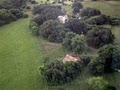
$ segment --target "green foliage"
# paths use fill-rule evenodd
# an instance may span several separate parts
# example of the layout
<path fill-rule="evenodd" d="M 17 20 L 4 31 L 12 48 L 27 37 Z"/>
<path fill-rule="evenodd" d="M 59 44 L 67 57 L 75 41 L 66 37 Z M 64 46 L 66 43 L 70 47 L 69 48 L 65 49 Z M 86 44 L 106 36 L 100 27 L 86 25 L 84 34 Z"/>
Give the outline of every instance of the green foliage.
<path fill-rule="evenodd" d="M 23 12 L 19 9 L 10 9 L 10 12 L 18 19 L 23 17 Z"/>
<path fill-rule="evenodd" d="M 112 43 L 114 38 L 114 37 L 110 29 L 102 27 L 93 27 L 93 29 L 89 31 L 88 31 L 86 39 L 88 46 L 95 48 L 98 48 L 106 44 Z"/>
<path fill-rule="evenodd" d="M 103 77 L 92 77 L 90 78 L 89 78 L 87 82 L 88 82 L 89 88 L 89 90 L 106 90 L 107 85 L 108 87 L 108 82 L 106 80 L 105 81 Z"/>
<path fill-rule="evenodd" d="M 92 57 L 85 55 L 84 56 L 80 56 L 82 57 L 80 58 L 82 62 L 83 66 L 87 66 L 90 62 L 92 59 Z"/>
<path fill-rule="evenodd" d="M 76 8 L 81 9 L 83 8 L 83 5 L 79 2 L 74 2 L 72 6 L 72 8 Z"/>
<path fill-rule="evenodd" d="M 77 34 L 86 34 L 90 28 L 90 26 L 83 21 L 81 20 L 76 19 L 73 19 L 69 20 L 69 21 L 65 23 L 65 27 L 69 28 L 71 31 Z"/>
<path fill-rule="evenodd" d="M 29 26 L 32 31 L 33 35 L 39 35 L 39 27 L 37 23 L 31 20 L 30 23 L 30 25 Z"/>
<path fill-rule="evenodd" d="M 82 53 L 86 51 L 86 47 L 85 42 L 84 35 L 76 35 L 73 39 L 72 37 L 72 41 L 71 45 L 73 49 L 72 50 L 77 53 Z"/>
<path fill-rule="evenodd" d="M 63 40 L 63 44 L 62 42 L 63 47 L 64 47 L 68 50 L 72 50 L 72 45 L 71 47 L 72 41 L 72 40 L 76 35 L 76 34 L 72 32 L 68 32 Z"/>
<path fill-rule="evenodd" d="M 104 63 L 105 65 L 105 60 L 99 57 L 98 57 L 95 59 L 91 60 L 91 61 L 88 66 L 90 74 L 93 75 L 100 75 L 104 73 L 104 67 L 105 69 Z"/>
<path fill-rule="evenodd" d="M 59 43 L 63 41 L 63 37 L 64 39 L 66 34 L 69 30 L 70 31 L 69 29 L 64 27 L 63 25 L 58 22 L 54 20 L 49 20 L 45 22 L 44 21 L 43 25 L 40 26 L 40 31 L 39 32 L 42 37 L 47 39 L 52 42 L 58 42 Z"/>
<path fill-rule="evenodd" d="M 63 84 L 67 82 L 69 82 L 74 79 L 80 74 L 81 70 L 81 64 L 78 62 L 68 62 L 64 63 L 61 61 L 56 61 L 45 65 L 43 65 L 45 66 L 41 68 L 40 66 L 39 70 L 40 68 L 40 72 L 45 80 L 46 80 L 48 84 L 55 85 Z"/>
<path fill-rule="evenodd" d="M 81 18 L 82 17 L 87 16 L 88 17 L 100 15 L 101 13 L 98 9 L 92 8 L 83 8 L 80 13 Z"/>
<path fill-rule="evenodd" d="M 120 50 L 116 47 L 110 44 L 111 45 L 106 45 L 100 48 L 98 52 L 99 56 L 100 57 L 105 59 L 105 72 L 109 72 L 113 70 L 118 69 L 120 68 Z"/>
<path fill-rule="evenodd" d="M 11 22 L 16 20 L 16 17 L 9 11 L 5 9 L 1 9 L 0 12 L 0 26 Z"/>

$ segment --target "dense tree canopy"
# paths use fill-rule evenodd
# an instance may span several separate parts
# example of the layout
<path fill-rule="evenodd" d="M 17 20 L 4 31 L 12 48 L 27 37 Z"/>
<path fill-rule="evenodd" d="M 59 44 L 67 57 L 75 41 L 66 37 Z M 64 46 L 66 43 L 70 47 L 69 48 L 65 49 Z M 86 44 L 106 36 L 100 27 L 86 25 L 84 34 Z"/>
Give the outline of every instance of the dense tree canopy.
<path fill-rule="evenodd" d="M 74 79 L 80 74 L 81 70 L 81 66 L 80 62 L 68 62 L 64 63 L 61 61 L 56 61 L 45 65 L 44 66 L 39 68 L 40 70 L 40 72 L 45 80 L 49 83 L 48 84 L 56 85 L 66 83 L 64 82 L 69 82 Z"/>
<path fill-rule="evenodd" d="M 86 41 L 87 41 L 88 46 L 95 48 L 98 48 L 106 44 L 112 43 L 114 38 L 114 37 L 110 29 L 101 27 L 95 27 L 87 33 Z"/>
<path fill-rule="evenodd" d="M 1 9 L 0 12 L 0 26 L 11 22 L 12 21 L 16 20 L 16 17 L 9 11 L 5 9 Z"/>
<path fill-rule="evenodd" d="M 58 22 L 54 20 L 49 20 L 45 22 L 44 21 L 43 25 L 40 26 L 40 31 L 39 32 L 41 36 L 47 39 L 52 42 L 62 42 L 63 40 L 63 38 L 65 38 L 66 33 L 70 31 L 69 29 L 64 27 L 63 25 Z"/>
<path fill-rule="evenodd" d="M 66 22 L 65 27 L 69 28 L 71 31 L 77 34 L 86 34 L 88 31 L 90 27 L 89 25 L 82 21 L 77 19 L 71 19 L 73 20 L 68 20 L 70 21 Z"/>
<path fill-rule="evenodd" d="M 90 8 L 85 8 L 81 10 L 80 15 L 82 17 L 87 16 L 88 17 L 100 15 L 101 13 L 98 9 Z"/>
<path fill-rule="evenodd" d="M 106 80 L 105 81 L 103 77 L 92 77 L 88 79 L 89 90 L 107 90 L 108 82 Z"/>

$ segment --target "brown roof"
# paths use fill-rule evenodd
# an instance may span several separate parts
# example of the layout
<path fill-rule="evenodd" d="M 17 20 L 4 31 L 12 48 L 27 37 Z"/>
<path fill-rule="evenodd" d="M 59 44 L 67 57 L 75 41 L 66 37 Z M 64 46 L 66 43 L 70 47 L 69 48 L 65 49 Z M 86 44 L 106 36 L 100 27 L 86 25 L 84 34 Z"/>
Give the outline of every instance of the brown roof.
<path fill-rule="evenodd" d="M 69 55 L 68 54 L 64 57 L 63 62 L 63 63 L 71 61 L 75 62 L 80 60 L 80 58 L 75 56 Z"/>

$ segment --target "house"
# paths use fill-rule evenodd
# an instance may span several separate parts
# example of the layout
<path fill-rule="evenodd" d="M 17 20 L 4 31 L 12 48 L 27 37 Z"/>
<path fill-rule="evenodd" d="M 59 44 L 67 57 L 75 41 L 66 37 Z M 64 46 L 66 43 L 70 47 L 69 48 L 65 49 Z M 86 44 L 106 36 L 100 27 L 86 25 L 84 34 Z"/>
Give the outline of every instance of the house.
<path fill-rule="evenodd" d="M 64 57 L 63 62 L 63 63 L 73 61 L 73 62 L 80 61 L 80 58 L 76 56 L 72 55 L 68 55 L 68 54 Z"/>
<path fill-rule="evenodd" d="M 68 15 L 61 15 L 57 17 L 59 19 L 60 23 L 64 23 L 63 24 L 68 20 Z"/>

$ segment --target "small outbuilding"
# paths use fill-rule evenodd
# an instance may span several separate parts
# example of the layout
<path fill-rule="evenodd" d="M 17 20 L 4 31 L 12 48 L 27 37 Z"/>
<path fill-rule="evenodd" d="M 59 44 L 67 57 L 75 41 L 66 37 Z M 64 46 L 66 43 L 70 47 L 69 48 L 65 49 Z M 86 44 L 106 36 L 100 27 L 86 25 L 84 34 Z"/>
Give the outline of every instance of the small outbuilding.
<path fill-rule="evenodd" d="M 63 62 L 63 63 L 73 61 L 73 62 L 80 61 L 80 57 L 79 57 L 72 55 L 68 55 L 68 54 L 64 57 Z"/>

